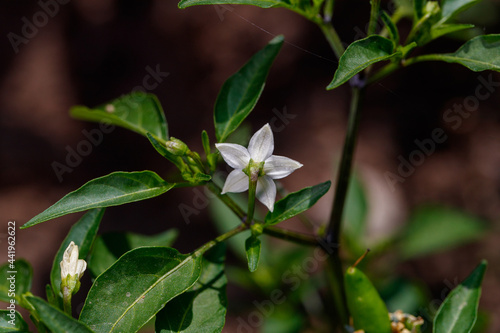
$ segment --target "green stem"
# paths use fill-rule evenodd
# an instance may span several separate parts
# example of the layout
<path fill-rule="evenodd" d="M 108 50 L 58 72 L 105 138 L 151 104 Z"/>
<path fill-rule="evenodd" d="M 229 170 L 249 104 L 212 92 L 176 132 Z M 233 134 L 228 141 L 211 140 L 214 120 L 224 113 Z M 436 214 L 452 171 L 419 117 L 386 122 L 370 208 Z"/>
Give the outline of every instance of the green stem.
<path fill-rule="evenodd" d="M 371 8 L 369 25 L 367 33 L 368 36 L 374 34 L 376 29 L 379 11 L 380 4 L 380 0 L 371 0 Z"/>
<path fill-rule="evenodd" d="M 329 23 L 323 23 L 319 23 L 318 24 L 330 45 L 335 54 L 338 60 L 341 57 L 345 50 L 340 38 L 337 33 L 333 26 Z"/>
<path fill-rule="evenodd" d="M 347 307 L 343 279 L 343 271 L 338 249 L 339 247 L 343 213 L 351 172 L 354 152 L 360 115 L 360 104 L 363 88 L 357 87 L 352 87 L 351 103 L 347 131 L 338 173 L 336 187 L 331 216 L 326 235 L 326 239 L 329 244 L 337 244 L 336 249 L 330 257 L 330 265 L 328 275 L 336 309 L 340 320 L 343 325 L 348 324 L 349 317 Z"/>
<path fill-rule="evenodd" d="M 392 73 L 397 70 L 401 67 L 401 62 L 396 62 L 398 63 L 391 63 L 383 67 L 375 73 L 368 78 L 366 84 L 368 85 L 377 82 Z"/>
<path fill-rule="evenodd" d="M 334 1 L 335 0 L 326 0 L 325 6 L 324 9 L 324 22 L 327 23 L 331 23 L 333 17 Z"/>
<path fill-rule="evenodd" d="M 247 217 L 245 222 L 247 225 L 251 225 L 254 217 L 255 205 L 256 194 L 257 180 L 258 174 L 255 178 L 256 179 L 251 179 L 254 177 L 249 177 L 249 189 L 248 206 Z"/>
<path fill-rule="evenodd" d="M 219 243 L 224 241 L 238 234 L 243 231 L 247 230 L 248 226 L 245 224 L 240 224 L 239 226 L 225 233 L 206 243 L 194 251 L 192 255 L 197 256 L 201 255 L 211 248 Z"/>
<path fill-rule="evenodd" d="M 227 195 L 223 195 L 222 196 L 220 187 L 216 185 L 213 181 L 209 181 L 206 185 L 210 191 L 216 195 L 223 202 L 241 219 L 243 219 L 246 215 L 244 211 L 228 196 Z"/>
<path fill-rule="evenodd" d="M 264 227 L 263 233 L 273 237 L 293 242 L 299 244 L 311 246 L 318 246 L 318 242 L 316 238 L 312 236 L 284 229 L 278 228 L 271 226 Z"/>
<path fill-rule="evenodd" d="M 71 303 L 72 295 L 68 288 L 64 288 L 62 292 L 63 294 L 63 306 L 64 312 L 68 314 L 70 316 L 72 316 L 72 307 Z"/>

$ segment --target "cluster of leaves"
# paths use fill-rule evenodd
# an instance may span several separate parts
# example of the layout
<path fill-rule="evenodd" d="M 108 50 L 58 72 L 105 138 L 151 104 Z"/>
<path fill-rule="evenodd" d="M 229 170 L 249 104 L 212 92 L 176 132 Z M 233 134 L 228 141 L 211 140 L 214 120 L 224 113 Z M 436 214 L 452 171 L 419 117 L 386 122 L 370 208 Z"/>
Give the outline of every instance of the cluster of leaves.
<path fill-rule="evenodd" d="M 16 269 L 25 272 L 17 282 L 16 303 L 30 311 L 32 321 L 40 332 L 135 332 L 154 319 L 155 332 L 220 332 L 224 325 L 227 306 L 226 292 L 225 241 L 247 261 L 250 271 L 255 271 L 260 263 L 261 270 L 245 278 L 237 268 L 227 270 L 237 283 L 270 291 L 284 286 L 273 282 L 291 261 L 259 255 L 267 248 L 262 233 L 319 247 L 324 235 L 317 238 L 288 232 L 273 226 L 307 211 L 331 188 L 329 181 L 289 194 L 275 204 L 274 210 L 261 219 L 245 222 L 245 213 L 233 197 L 220 194 L 220 187 L 212 178 L 219 159 L 210 142 L 207 132 L 202 132 L 203 154 L 191 151 L 182 141 L 170 136 L 164 112 L 154 95 L 133 93 L 96 108 L 74 107 L 70 112 L 76 118 L 93 121 L 105 121 L 128 129 L 146 137 L 157 151 L 178 168 L 181 181 L 167 181 L 153 171 L 117 172 L 92 180 L 62 198 L 52 206 L 26 223 L 25 228 L 71 213 L 88 211 L 72 228 L 56 255 L 51 272 L 51 284 L 46 287 L 47 301 L 31 295 L 31 267 L 26 261 L 17 260 Z M 331 24 L 333 0 L 181 0 L 179 7 L 208 4 L 247 4 L 264 8 L 283 7 L 299 13 L 319 26 L 340 58 L 338 67 L 327 89 L 333 89 L 351 80 L 352 85 L 362 87 L 378 80 L 399 68 L 423 61 L 442 61 L 460 64 L 474 71 L 500 70 L 500 35 L 478 36 L 468 41 L 454 53 L 411 56 L 416 48 L 447 34 L 470 28 L 469 24 L 456 24 L 451 21 L 459 13 L 477 2 L 473 0 L 413 1 L 399 0 L 397 10 L 392 16 L 379 9 L 380 1 L 372 0 L 371 28 L 375 20 L 382 19 L 386 28 L 377 35 L 372 27 L 368 37 L 354 42 L 344 51 Z M 96 236 L 105 208 L 157 197 L 177 187 L 206 185 L 220 200 L 211 203 L 215 221 L 223 231 L 220 236 L 188 254 L 182 254 L 171 247 L 177 235 L 176 230 L 168 230 L 161 234 L 147 237 L 129 233 Z M 476 220 L 454 211 L 428 206 L 416 212 L 407 227 L 400 233 L 373 245 L 376 258 L 397 250 L 403 260 L 468 241 L 482 234 Z M 269 70 L 283 43 L 283 36 L 278 36 L 251 58 L 241 69 L 224 83 L 215 103 L 214 122 L 216 142 L 225 142 L 240 126 L 254 108 L 263 90 Z M 487 264 L 483 262 L 443 303 L 434 320 L 434 332 L 469 332 L 476 321 L 481 282 Z M 80 257 L 88 260 L 93 282 L 78 320 L 62 311 L 60 262 L 67 246 L 72 240 L 80 249 Z M 358 180 L 353 178 L 347 202 L 343 240 L 346 253 L 357 258 L 370 241 L 366 237 L 366 211 L 368 204 Z M 356 322 L 366 323 L 370 316 L 384 317 L 388 311 L 384 302 L 379 300 L 378 292 L 364 275 L 352 273 L 356 278 L 346 274 L 346 285 L 350 314 Z M 268 330 L 275 332 L 293 330 L 286 324 L 302 325 L 289 316 L 291 308 L 301 306 L 303 295 L 316 295 L 324 281 L 312 279 L 291 293 L 284 310 L 269 316 L 274 319 L 285 314 L 285 320 L 269 321 Z M 404 308 L 401 301 L 413 302 L 422 292 L 411 293 L 397 301 L 398 293 L 382 292 L 389 307 Z M 405 42 L 401 43 L 397 22 L 405 16 L 414 22 Z M 19 313 L 15 312 L 17 331 L 27 331 L 27 324 Z M 0 290 L 0 300 L 9 301 L 8 287 L 3 280 Z M 301 261 L 308 253 L 301 250 L 283 254 Z M 370 296 L 362 306 L 352 300 Z M 373 69 L 372 65 L 384 61 L 389 62 L 386 66 Z M 365 327 L 355 327 L 369 333 L 378 331 Z M 0 330 L 13 328 L 3 321 Z M 415 290 L 415 284 L 405 283 L 410 290 Z M 6 272 L 9 266 L 5 265 L 0 268 Z"/>

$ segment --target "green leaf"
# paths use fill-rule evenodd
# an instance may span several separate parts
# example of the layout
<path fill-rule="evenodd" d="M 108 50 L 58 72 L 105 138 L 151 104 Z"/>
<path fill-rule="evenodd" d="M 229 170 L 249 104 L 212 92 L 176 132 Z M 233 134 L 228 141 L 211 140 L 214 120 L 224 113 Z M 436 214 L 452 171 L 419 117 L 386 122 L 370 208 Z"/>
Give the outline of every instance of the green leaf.
<path fill-rule="evenodd" d="M 98 276 L 90 290 L 84 306 L 80 315 L 80 320 L 86 324 L 97 333 L 112 332 L 135 332 L 148 322 L 166 303 L 192 286 L 200 276 L 202 256 L 184 255 L 172 248 L 160 247 L 140 247 L 126 253 L 105 272 Z"/>
<path fill-rule="evenodd" d="M 225 243 L 220 243 L 208 252 L 203 259 L 203 269 L 200 277 L 193 287 L 186 292 L 178 296 L 171 301 L 156 315 L 155 330 L 156 333 L 162 333 L 181 332 L 186 333 L 209 332 L 221 332 L 224 326 L 227 306 L 226 288 L 227 280 L 224 272 L 225 250 L 226 250 Z"/>
<path fill-rule="evenodd" d="M 178 5 L 179 8 L 186 8 L 191 6 L 200 5 L 228 5 L 232 4 L 247 5 L 252 5 L 257 6 L 262 8 L 281 7 L 289 7 L 289 4 L 282 0 L 181 0 Z"/>
<path fill-rule="evenodd" d="M 46 325 L 49 330 L 54 333 L 92 333 L 92 330 L 88 328 L 85 324 L 75 319 L 58 309 L 50 305 L 41 298 L 32 296 L 25 296 L 26 300 L 34 307 L 42 323 Z"/>
<path fill-rule="evenodd" d="M 250 237 L 246 239 L 245 244 L 245 248 L 247 257 L 249 272 L 253 272 L 257 270 L 260 258 L 261 247 L 261 243 L 260 239 L 256 236 L 255 235 L 251 235 Z"/>
<path fill-rule="evenodd" d="M 159 246 L 170 247 L 176 239 L 178 235 L 178 229 L 170 229 L 158 234 L 149 236 L 126 232 L 127 233 L 114 232 L 105 234 L 98 237 L 95 241 L 91 256 L 88 262 L 89 269 L 94 276 L 98 276 L 106 270 L 125 253 L 133 249 L 144 246 Z"/>
<path fill-rule="evenodd" d="M 488 263 L 484 260 L 478 266 L 462 283 L 452 290 L 440 307 L 434 319 L 433 333 L 469 333 L 473 328 L 477 318 L 477 314 L 481 290 L 481 285 L 485 271 Z"/>
<path fill-rule="evenodd" d="M 386 11 L 381 11 L 381 18 L 388 30 L 390 38 L 391 39 L 393 43 L 393 47 L 392 52 L 394 52 L 394 51 L 399 44 L 399 33 L 396 25 L 390 16 Z"/>
<path fill-rule="evenodd" d="M 404 259 L 411 258 L 450 248 L 479 238 L 483 234 L 484 228 L 484 224 L 478 219 L 455 210 L 441 207 L 421 207 L 414 212 L 410 218 L 409 224 L 400 242 L 401 246 L 400 253 Z"/>
<path fill-rule="evenodd" d="M 104 213 L 104 209 L 93 209 L 85 214 L 77 223 L 75 223 L 62 243 L 54 259 L 50 276 L 52 288 L 55 296 L 62 300 L 62 295 L 60 290 L 61 280 L 61 272 L 60 263 L 63 259 L 64 253 L 72 240 L 79 249 L 79 259 L 85 259 L 91 248 L 95 238 Z"/>
<path fill-rule="evenodd" d="M 442 18 L 439 22 L 445 22 L 459 13 L 463 11 L 480 2 L 482 0 L 443 0 L 441 4 L 441 8 Z"/>
<path fill-rule="evenodd" d="M 215 103 L 214 112 L 214 119 L 216 135 L 218 142 L 222 142 L 238 127 L 254 108 L 264 88 L 265 82 L 271 66 L 279 51 L 280 50 L 284 40 L 283 36 L 279 36 L 271 40 L 267 46 L 256 54 L 235 74 L 228 79 L 223 85 Z"/>
<path fill-rule="evenodd" d="M 339 65 L 334 75 L 332 82 L 328 85 L 327 89 L 333 89 L 345 83 L 355 75 L 372 64 L 389 59 L 402 54 L 399 52 L 393 52 L 393 42 L 386 38 L 376 35 L 372 35 L 356 41 L 349 45 L 339 60 Z"/>
<path fill-rule="evenodd" d="M 472 28 L 475 26 L 472 24 L 442 24 L 440 25 L 435 25 L 431 28 L 430 32 L 430 36 L 431 40 L 437 39 L 438 38 L 444 35 L 463 30 Z"/>
<path fill-rule="evenodd" d="M 168 140 L 168 133 L 167 124 L 163 110 L 160 103 L 155 95 L 136 92 L 121 97 L 110 102 L 92 109 L 84 106 L 75 106 L 71 108 L 70 113 L 72 116 L 78 119 L 97 122 L 104 122 L 125 128 L 145 136 L 147 132 L 152 133 L 158 139 Z"/>
<path fill-rule="evenodd" d="M 0 280 L 0 300 L 9 303 L 12 298 L 16 299 L 17 304 L 21 304 L 21 295 L 30 291 L 32 282 L 33 271 L 31 265 L 25 259 L 17 259 L 12 263 L 7 262 L 0 267 L 0 276 L 2 277 Z M 11 288 L 11 281 L 14 284 L 15 288 Z"/>
<path fill-rule="evenodd" d="M 164 193 L 173 188 L 176 184 L 170 184 L 166 182 L 154 172 L 150 171 L 141 171 L 139 172 L 115 172 L 105 176 L 91 180 L 78 189 L 68 194 L 43 212 L 33 218 L 21 227 L 21 229 L 27 228 L 42 222 L 68 214 L 87 210 L 95 208 L 100 208 L 125 204 L 155 197 Z"/>
<path fill-rule="evenodd" d="M 14 311 L 14 313 L 11 313 L 10 310 L 3 310 L 3 308 L 0 312 L 0 333 L 8 333 L 21 332 L 25 333 L 30 331 L 27 323 L 24 320 L 21 315 L 18 311 Z"/>
<path fill-rule="evenodd" d="M 265 225 L 274 225 L 282 221 L 286 220 L 307 210 L 313 206 L 323 195 L 327 193 L 331 185 L 331 181 L 329 181 L 310 187 L 305 188 L 299 191 L 290 194 L 280 200 L 275 204 L 273 212 L 268 212 L 265 218 Z"/>
<path fill-rule="evenodd" d="M 450 63 L 458 63 L 476 72 L 486 70 L 491 70 L 500 71 L 500 34 L 494 35 L 484 35 L 473 38 L 460 47 L 455 53 L 445 54 L 435 54 L 425 55 L 410 59 L 409 60 L 416 59 L 412 62 L 425 61 L 444 61 Z"/>

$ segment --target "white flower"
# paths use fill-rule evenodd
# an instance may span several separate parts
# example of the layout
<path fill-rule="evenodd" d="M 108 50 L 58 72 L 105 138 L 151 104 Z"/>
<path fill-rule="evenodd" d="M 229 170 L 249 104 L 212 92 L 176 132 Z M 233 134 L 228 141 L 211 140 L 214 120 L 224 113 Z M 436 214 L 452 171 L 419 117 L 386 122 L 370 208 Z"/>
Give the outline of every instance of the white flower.
<path fill-rule="evenodd" d="M 68 275 L 72 276 L 72 277 L 76 275 L 78 280 L 81 278 L 85 270 L 86 270 L 87 264 L 84 259 L 78 259 L 79 254 L 79 250 L 77 245 L 72 241 L 71 242 L 65 251 L 63 257 L 63 259 L 60 263 L 61 271 L 61 279 L 64 280 Z"/>
<path fill-rule="evenodd" d="M 255 166 L 264 163 L 260 167 L 257 181 L 256 196 L 258 200 L 268 207 L 271 212 L 273 211 L 276 194 L 276 186 L 272 179 L 280 179 L 286 177 L 294 171 L 302 166 L 302 164 L 287 157 L 272 155 L 274 148 L 274 143 L 273 134 L 269 125 L 270 124 L 266 124 L 251 137 L 249 144 L 248 149 L 240 145 L 236 144 L 221 143 L 216 145 L 226 163 L 235 169 L 228 176 L 222 190 L 222 194 L 229 192 L 239 193 L 249 189 L 249 170 L 255 170 Z"/>

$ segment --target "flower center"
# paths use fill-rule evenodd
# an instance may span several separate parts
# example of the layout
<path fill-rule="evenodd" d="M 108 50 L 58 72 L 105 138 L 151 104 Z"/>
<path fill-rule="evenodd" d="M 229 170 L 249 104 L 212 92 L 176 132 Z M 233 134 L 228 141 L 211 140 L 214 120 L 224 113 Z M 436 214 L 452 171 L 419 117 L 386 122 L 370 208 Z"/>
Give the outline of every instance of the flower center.
<path fill-rule="evenodd" d="M 243 171 L 248 177 L 249 175 L 250 180 L 256 182 L 258 178 L 259 177 L 264 175 L 263 167 L 265 162 L 256 162 L 251 159 L 250 160 L 248 165 Z"/>

